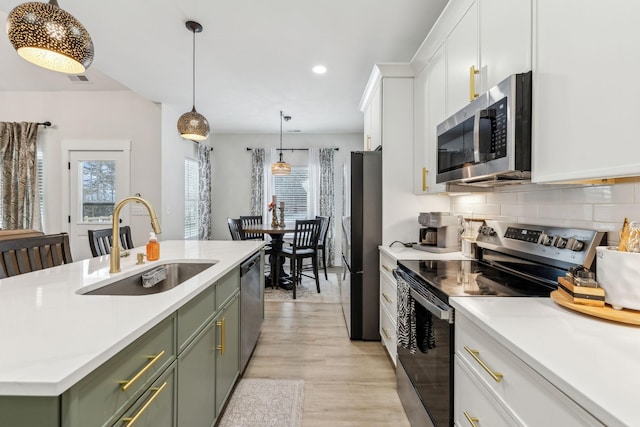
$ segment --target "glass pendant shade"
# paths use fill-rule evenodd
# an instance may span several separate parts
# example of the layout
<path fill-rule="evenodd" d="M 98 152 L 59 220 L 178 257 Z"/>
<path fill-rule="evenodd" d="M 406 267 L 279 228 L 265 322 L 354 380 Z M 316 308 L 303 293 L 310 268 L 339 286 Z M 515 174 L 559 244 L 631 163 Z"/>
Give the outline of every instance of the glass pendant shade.
<path fill-rule="evenodd" d="M 44 68 L 63 73 L 78 74 L 82 73 L 91 65 L 94 55 L 94 48 L 92 40 L 89 34 L 82 24 L 70 14 L 59 7 L 56 0 L 52 0 L 48 3 L 30 2 L 19 5 L 10 12 L 7 19 L 7 31 L 10 42 L 22 58 Z"/>
<path fill-rule="evenodd" d="M 276 162 L 271 165 L 271 171 L 274 176 L 286 176 L 290 175 L 291 171 L 291 165 L 281 160 L 277 162 Z"/>
<path fill-rule="evenodd" d="M 205 140 L 208 136 L 210 129 L 209 123 L 205 117 L 196 111 L 195 106 L 194 106 L 191 111 L 183 114 L 179 119 L 177 123 L 177 128 L 180 134 L 183 139 L 198 141 Z"/>

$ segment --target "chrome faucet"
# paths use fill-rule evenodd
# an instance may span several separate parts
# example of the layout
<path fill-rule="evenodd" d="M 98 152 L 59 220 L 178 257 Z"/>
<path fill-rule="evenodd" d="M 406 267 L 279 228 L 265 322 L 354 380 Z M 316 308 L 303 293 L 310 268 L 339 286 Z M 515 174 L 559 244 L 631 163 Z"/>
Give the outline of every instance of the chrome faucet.
<path fill-rule="evenodd" d="M 114 209 L 112 217 L 112 241 L 110 253 L 110 273 L 115 273 L 120 272 L 120 247 L 119 224 L 119 215 L 121 210 L 124 205 L 130 202 L 135 202 L 142 203 L 148 210 L 151 220 L 151 227 L 156 234 L 162 233 L 159 222 L 152 206 L 147 201 L 140 197 L 134 196 L 130 196 L 118 202 Z"/>

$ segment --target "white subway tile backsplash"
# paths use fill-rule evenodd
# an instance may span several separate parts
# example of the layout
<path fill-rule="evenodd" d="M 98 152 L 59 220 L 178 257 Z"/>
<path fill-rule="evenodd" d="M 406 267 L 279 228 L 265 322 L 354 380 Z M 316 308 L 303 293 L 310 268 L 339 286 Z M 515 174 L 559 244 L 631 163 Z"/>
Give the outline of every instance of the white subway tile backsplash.
<path fill-rule="evenodd" d="M 562 220 L 572 220 L 593 221 L 593 206 L 589 204 L 542 204 L 538 206 L 538 216 L 545 218 L 556 218 Z"/>
<path fill-rule="evenodd" d="M 594 205 L 594 221 L 602 221 L 622 224 L 625 217 L 628 217 L 630 221 L 640 221 L 640 205 L 636 204 L 609 204 L 605 205 Z"/>
<path fill-rule="evenodd" d="M 503 204 L 508 203 L 513 204 L 517 203 L 517 193 L 488 193 L 486 196 L 487 203 L 496 204 Z"/>
<path fill-rule="evenodd" d="M 537 216 L 537 206 L 530 206 L 514 204 L 501 204 L 501 215 L 506 216 L 513 216 L 517 217 L 528 216 Z"/>
<path fill-rule="evenodd" d="M 563 195 L 566 203 L 633 203 L 634 192 L 634 188 L 633 184 L 621 184 L 617 185 L 584 186 L 580 187 L 563 189 Z"/>
<path fill-rule="evenodd" d="M 553 219 L 534 217 L 520 217 L 517 222 L 523 224 L 545 225 L 552 226 L 556 226 L 560 225 L 560 221 L 557 219 Z"/>
<path fill-rule="evenodd" d="M 540 203 L 562 203 L 564 202 L 562 189 L 556 189 L 552 190 L 538 191 L 522 192 L 518 193 L 518 202 L 523 204 Z"/>

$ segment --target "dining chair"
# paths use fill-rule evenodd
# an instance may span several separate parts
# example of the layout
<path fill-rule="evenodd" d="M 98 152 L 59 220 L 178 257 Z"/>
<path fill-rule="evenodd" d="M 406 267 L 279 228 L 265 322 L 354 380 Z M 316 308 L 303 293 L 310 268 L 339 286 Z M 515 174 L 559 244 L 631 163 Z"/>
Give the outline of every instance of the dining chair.
<path fill-rule="evenodd" d="M 252 226 L 259 225 L 263 225 L 263 220 L 262 216 L 240 216 L 241 226 L 242 224 L 243 229 L 248 228 Z M 256 233 L 244 232 L 244 240 L 264 240 L 264 233 Z"/>
<path fill-rule="evenodd" d="M 300 283 L 302 276 L 302 263 L 304 259 L 311 258 L 314 277 L 316 284 L 317 292 L 320 293 L 320 287 L 318 273 L 318 236 L 320 232 L 321 219 L 314 219 L 310 220 L 296 220 L 292 244 L 290 247 L 285 247 L 277 254 L 278 260 L 286 258 L 290 259 L 290 269 L 293 288 L 293 299 L 296 299 L 296 287 Z M 276 270 L 276 283 L 279 283 L 279 269 Z"/>
<path fill-rule="evenodd" d="M 88 238 L 92 256 L 95 257 L 110 254 L 112 242 L 112 228 L 100 229 L 88 230 Z M 132 241 L 130 226 L 123 226 L 119 228 L 120 245 L 121 249 L 126 250 L 131 249 L 135 246 Z"/>
<path fill-rule="evenodd" d="M 326 259 L 327 239 L 331 216 L 316 216 L 316 219 L 320 219 L 321 225 L 319 234 L 318 239 L 318 249 L 321 253 L 322 263 L 324 271 L 325 280 L 328 280 L 327 267 Z"/>
<path fill-rule="evenodd" d="M 0 243 L 0 278 L 5 278 L 73 262 L 69 244 L 69 237 L 67 233 L 60 233 L 40 236 L 1 240 Z"/>
<path fill-rule="evenodd" d="M 232 240 L 245 240 L 244 237 L 244 233 L 242 228 L 241 219 L 227 218 L 228 225 Z"/>

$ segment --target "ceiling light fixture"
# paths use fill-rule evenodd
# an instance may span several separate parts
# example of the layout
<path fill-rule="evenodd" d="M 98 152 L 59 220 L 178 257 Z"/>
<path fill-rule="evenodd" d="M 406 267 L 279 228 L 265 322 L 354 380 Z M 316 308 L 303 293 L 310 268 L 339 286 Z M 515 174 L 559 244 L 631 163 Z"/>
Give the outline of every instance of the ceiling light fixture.
<path fill-rule="evenodd" d="M 88 32 L 81 23 L 70 14 L 59 7 L 57 0 L 50 0 L 49 3 L 29 2 L 16 6 L 9 14 L 7 20 L 7 32 L 10 42 L 22 58 L 41 67 L 58 72 L 78 74 L 85 72 L 92 62 L 94 55 L 94 48 L 92 40 Z"/>
<path fill-rule="evenodd" d="M 191 140 L 195 142 L 205 140 L 208 136 L 210 131 L 210 127 L 206 118 L 201 114 L 196 111 L 195 104 L 195 34 L 202 32 L 203 28 L 199 23 L 192 21 L 187 21 L 185 25 L 189 30 L 193 32 L 193 79 L 192 110 L 182 115 L 177 122 L 177 128 L 180 134 L 183 139 Z"/>
<path fill-rule="evenodd" d="M 291 116 L 284 116 L 282 111 L 280 111 L 280 138 L 279 161 L 271 164 L 271 171 L 274 176 L 286 176 L 290 175 L 291 171 L 291 165 L 283 161 L 282 146 L 283 124 L 283 120 L 287 121 L 291 120 Z"/>
<path fill-rule="evenodd" d="M 312 68 L 312 71 L 317 74 L 324 74 L 327 72 L 327 68 L 323 65 L 317 65 Z"/>

